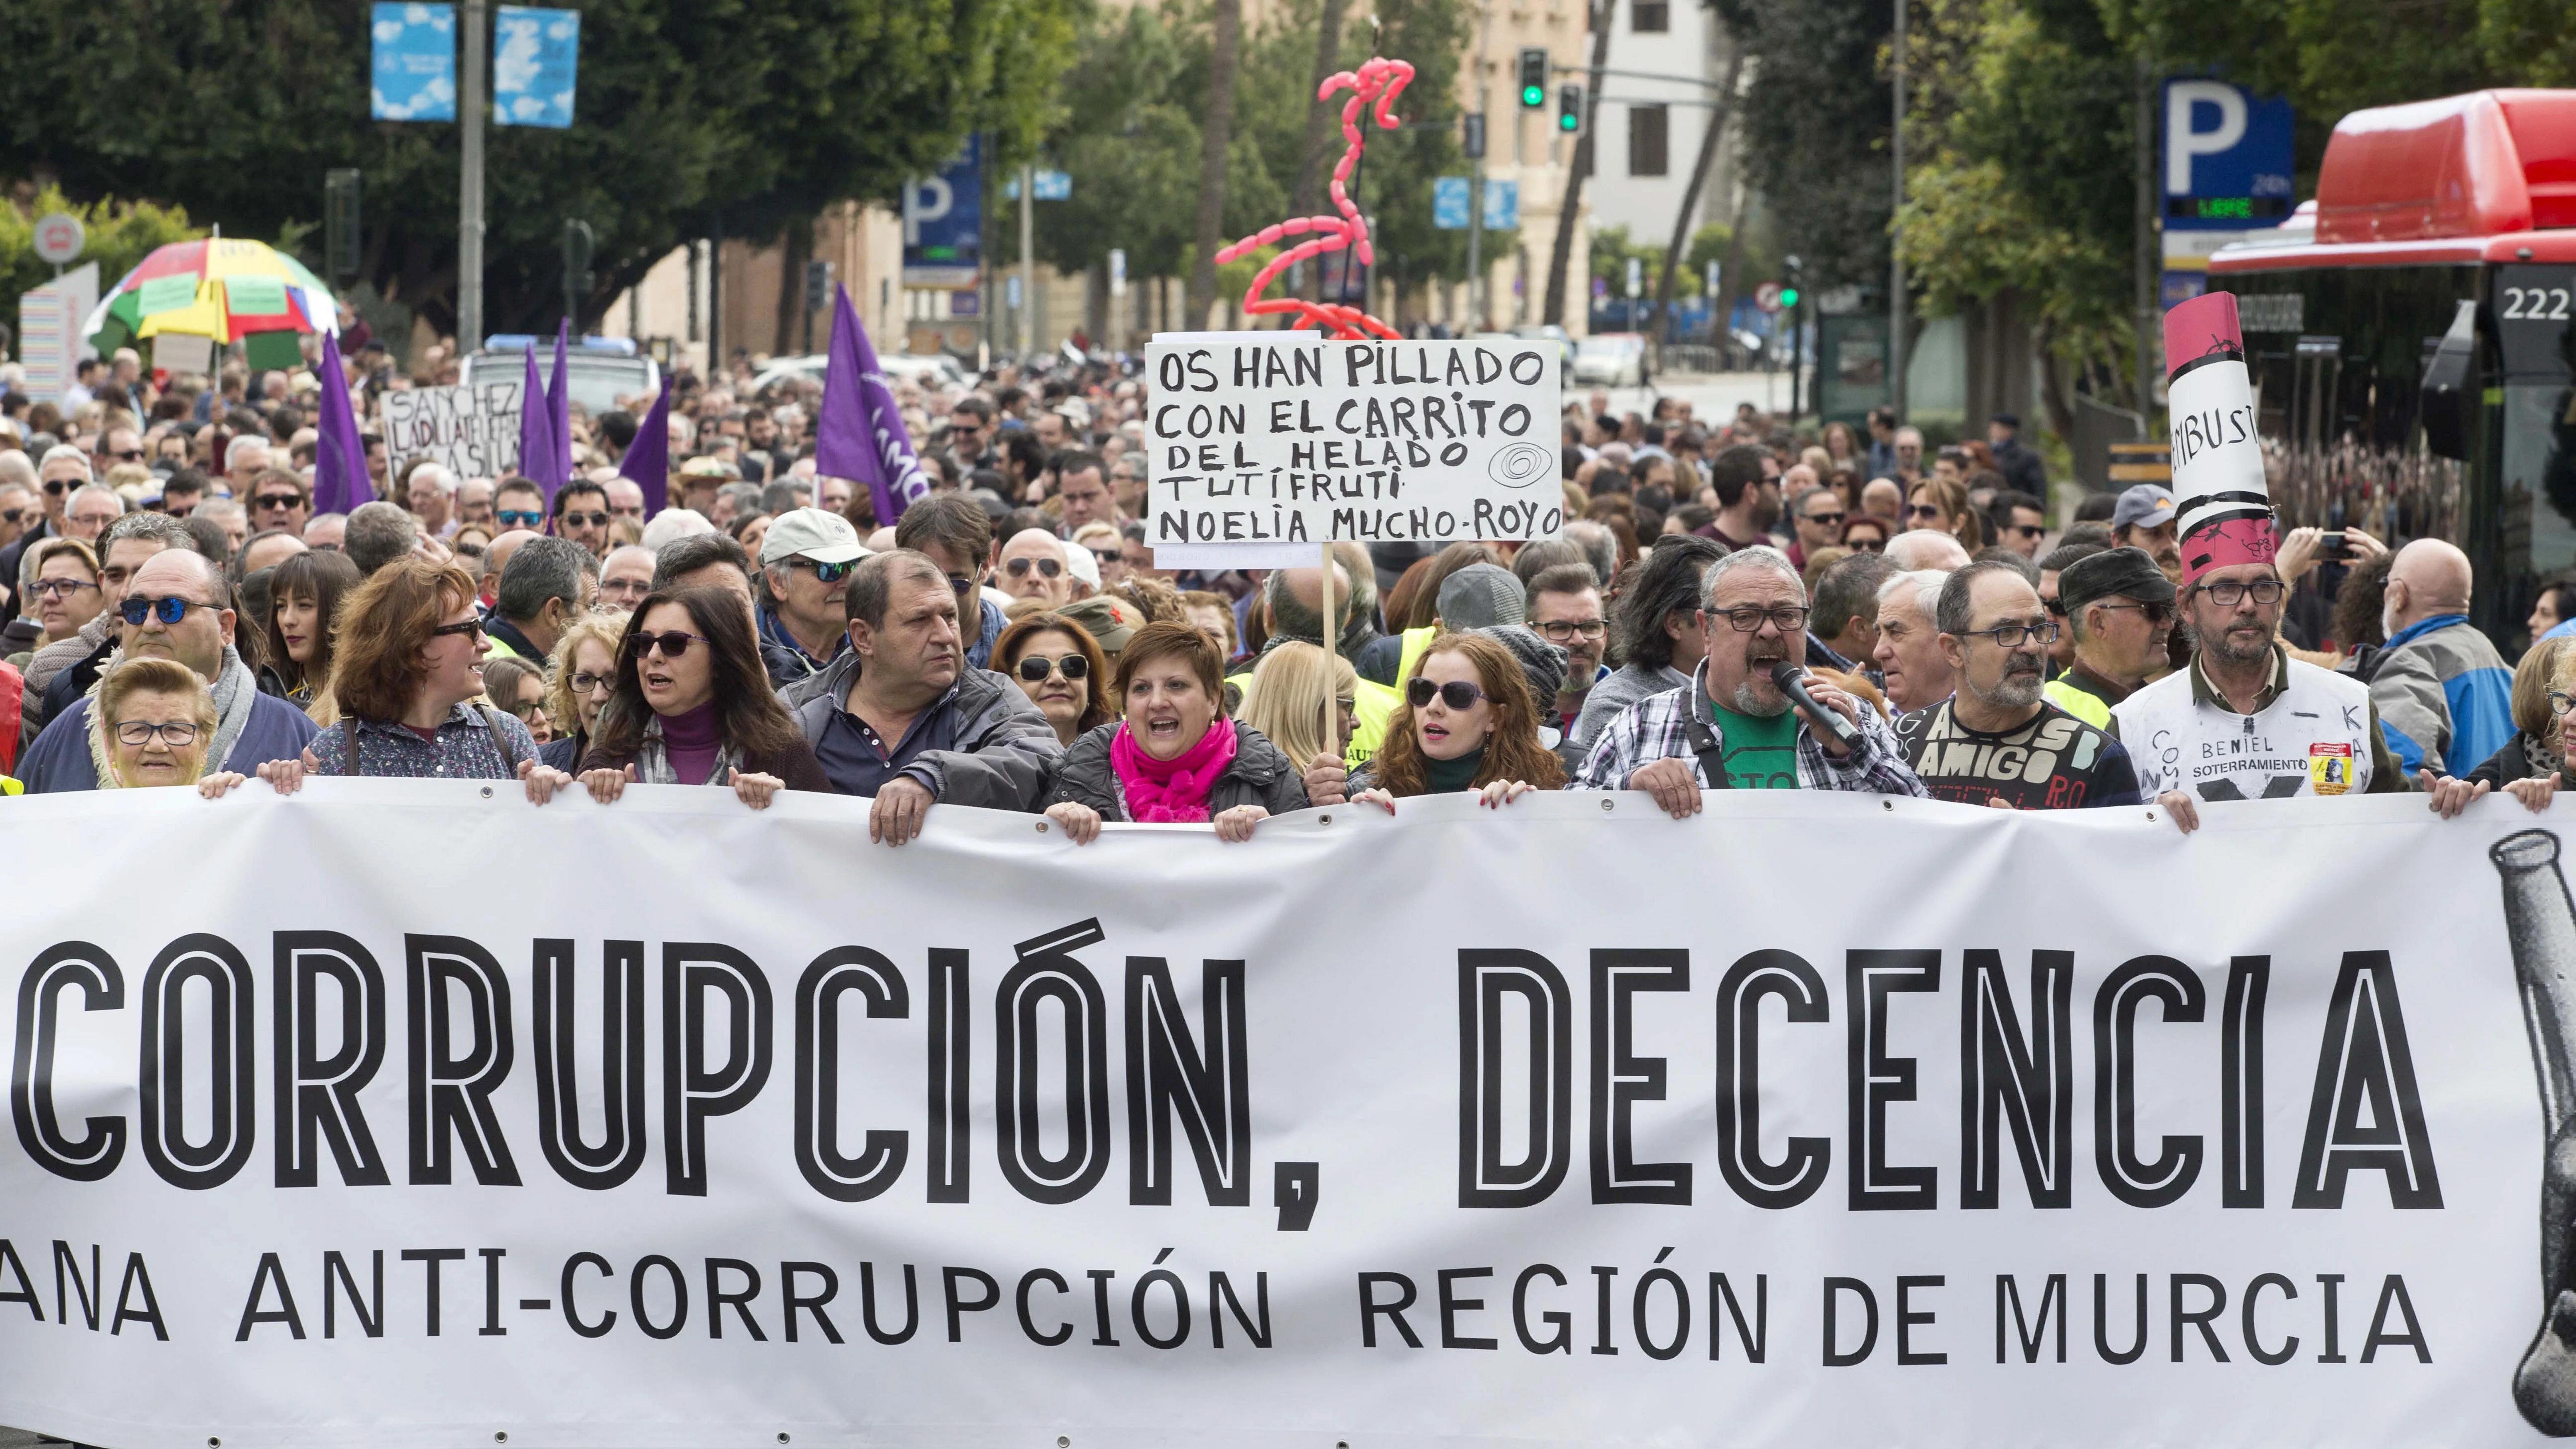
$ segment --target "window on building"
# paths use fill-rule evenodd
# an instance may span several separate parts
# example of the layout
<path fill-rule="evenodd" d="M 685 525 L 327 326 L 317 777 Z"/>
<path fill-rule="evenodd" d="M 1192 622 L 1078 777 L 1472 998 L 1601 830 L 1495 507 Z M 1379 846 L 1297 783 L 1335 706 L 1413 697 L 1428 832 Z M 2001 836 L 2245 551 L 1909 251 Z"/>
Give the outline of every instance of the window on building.
<path fill-rule="evenodd" d="M 1669 31 L 1669 0 L 1632 0 L 1632 31 L 1639 33 L 1664 33 Z"/>
<path fill-rule="evenodd" d="M 1668 174 L 1668 108 L 1664 105 L 1631 105 L 1628 110 L 1628 173 L 1635 177 L 1659 177 Z"/>

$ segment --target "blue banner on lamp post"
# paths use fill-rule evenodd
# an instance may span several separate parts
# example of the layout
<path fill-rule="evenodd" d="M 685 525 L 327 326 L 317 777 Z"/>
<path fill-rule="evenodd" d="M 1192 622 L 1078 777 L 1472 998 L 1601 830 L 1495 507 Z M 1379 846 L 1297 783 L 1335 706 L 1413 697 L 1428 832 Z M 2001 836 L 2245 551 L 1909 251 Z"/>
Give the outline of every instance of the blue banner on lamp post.
<path fill-rule="evenodd" d="M 574 114 L 580 17 L 579 11 L 502 5 L 496 8 L 493 61 L 493 122 L 500 125 L 570 128 Z"/>
<path fill-rule="evenodd" d="M 391 121 L 455 121 L 457 113 L 457 57 L 454 6 L 446 3 L 378 3 L 372 6 L 371 119 Z"/>

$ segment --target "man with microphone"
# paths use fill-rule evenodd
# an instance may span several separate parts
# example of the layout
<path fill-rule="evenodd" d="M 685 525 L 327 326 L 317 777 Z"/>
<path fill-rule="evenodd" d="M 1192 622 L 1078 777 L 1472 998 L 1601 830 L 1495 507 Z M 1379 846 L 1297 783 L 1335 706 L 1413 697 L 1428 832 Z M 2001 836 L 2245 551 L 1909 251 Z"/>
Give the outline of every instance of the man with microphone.
<path fill-rule="evenodd" d="M 1940 589 L 1934 610 L 1938 645 L 1951 666 L 1957 689 L 1950 697 L 1902 717 L 1894 727 L 1907 758 L 1933 798 L 2016 809 L 2064 809 L 2141 803 L 2142 797 L 2129 755 L 2117 740 L 2045 698 L 2049 648 L 2060 628 L 2017 565 L 1987 560 L 1950 573 Z"/>
<path fill-rule="evenodd" d="M 1698 813 L 1704 789 L 1816 789 L 1921 796 L 1926 793 L 1885 721 L 1848 694 L 1804 673 L 1800 665 L 1809 610 L 1798 572 L 1778 550 L 1758 545 L 1726 555 L 1710 565 L 1702 581 L 1698 626 L 1705 653 L 1689 684 L 1632 704 L 1603 727 L 1570 789 L 1646 791 L 1675 819 Z"/>

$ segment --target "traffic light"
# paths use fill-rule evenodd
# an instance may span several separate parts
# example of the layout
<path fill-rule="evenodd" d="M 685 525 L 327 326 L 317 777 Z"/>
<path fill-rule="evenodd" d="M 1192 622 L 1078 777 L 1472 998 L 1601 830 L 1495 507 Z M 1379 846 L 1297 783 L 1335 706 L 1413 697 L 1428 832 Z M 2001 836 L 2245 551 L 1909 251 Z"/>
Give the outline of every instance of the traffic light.
<path fill-rule="evenodd" d="M 1784 257 L 1784 277 L 1780 286 L 1779 299 L 1782 310 L 1794 312 L 1798 308 L 1801 298 L 1802 260 L 1795 256 Z"/>
<path fill-rule="evenodd" d="M 594 289 L 595 281 L 591 268 L 595 239 L 593 230 L 584 220 L 569 219 L 563 224 L 562 237 L 563 283 L 565 295 L 565 315 L 578 318 L 581 310 L 580 303 Z"/>
<path fill-rule="evenodd" d="M 830 305 L 834 265 L 827 260 L 809 260 L 806 265 L 803 285 L 805 310 L 810 313 L 821 310 Z"/>
<path fill-rule="evenodd" d="M 333 168 L 326 172 L 325 254 L 327 271 L 338 281 L 354 280 L 362 270 L 361 194 L 363 173 L 356 169 Z"/>
<path fill-rule="evenodd" d="M 1544 107 L 1549 63 L 1548 52 L 1542 47 L 1524 47 L 1518 53 L 1518 67 L 1520 102 L 1525 109 L 1540 109 Z"/>
<path fill-rule="evenodd" d="M 1559 89 L 1559 112 L 1557 124 L 1561 133 L 1572 134 L 1581 131 L 1583 116 L 1583 87 L 1577 84 L 1568 84 Z"/>

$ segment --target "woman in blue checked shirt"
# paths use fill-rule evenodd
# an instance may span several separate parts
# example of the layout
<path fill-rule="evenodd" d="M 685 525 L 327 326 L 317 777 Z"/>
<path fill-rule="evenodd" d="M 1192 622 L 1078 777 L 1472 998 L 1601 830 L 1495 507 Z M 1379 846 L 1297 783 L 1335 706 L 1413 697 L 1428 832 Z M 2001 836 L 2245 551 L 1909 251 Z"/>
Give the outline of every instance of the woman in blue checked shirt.
<path fill-rule="evenodd" d="M 341 609 L 330 689 L 339 721 L 316 736 L 299 761 L 275 761 L 260 771 L 282 793 L 292 793 L 306 774 L 407 778 L 522 780 L 530 803 L 543 804 L 571 777 L 540 763 L 527 727 L 507 712 L 469 702 L 480 697 L 483 640 L 473 579 L 461 569 L 413 557 L 392 562 L 365 580 Z"/>

